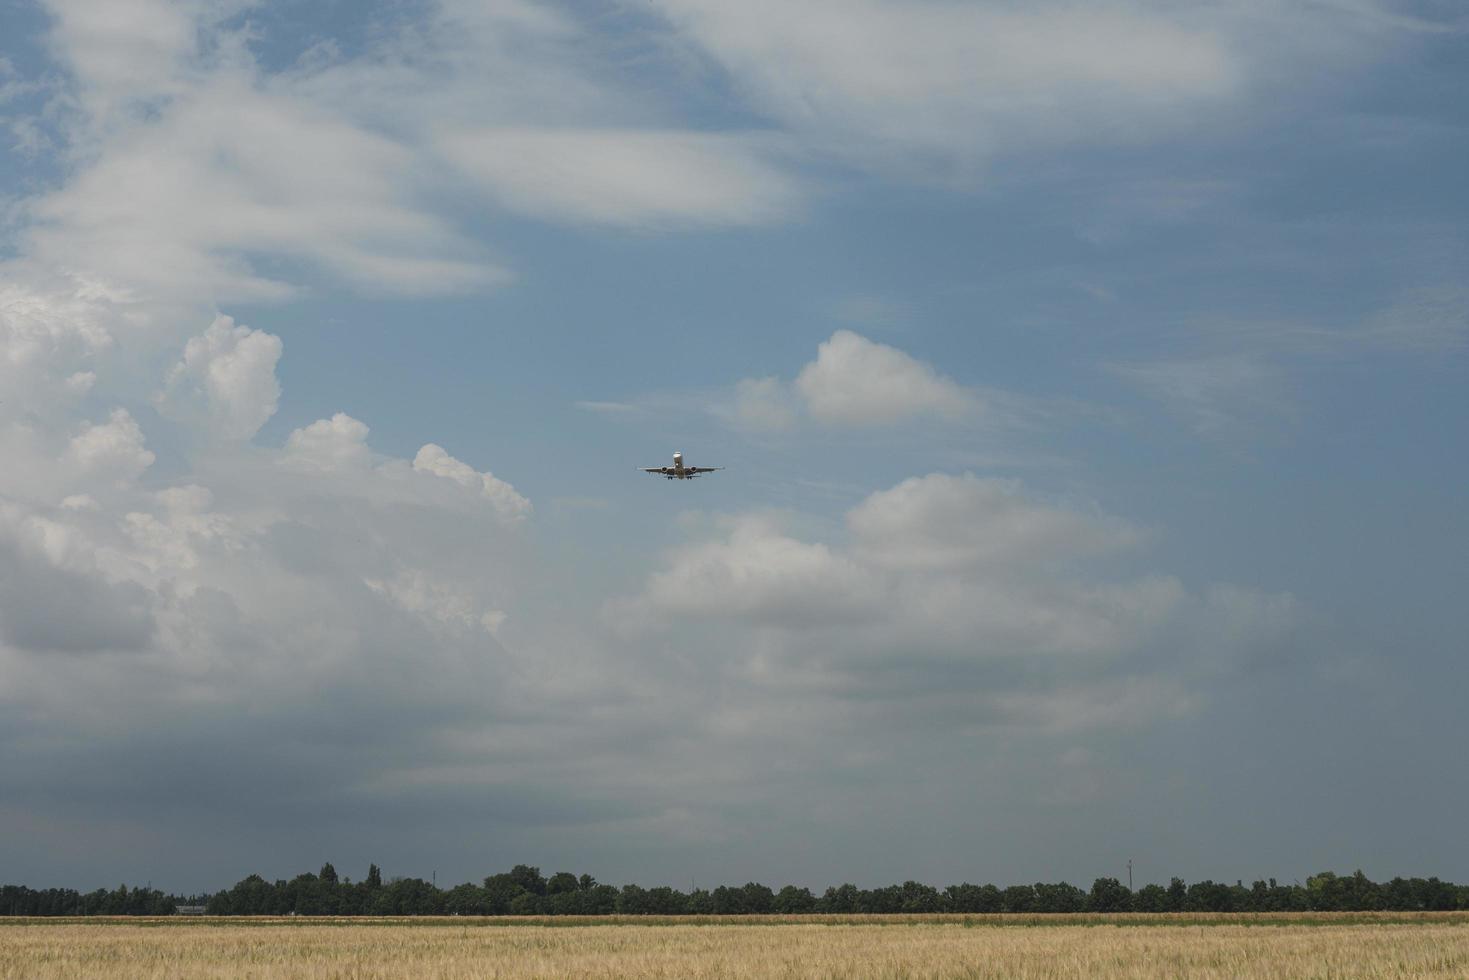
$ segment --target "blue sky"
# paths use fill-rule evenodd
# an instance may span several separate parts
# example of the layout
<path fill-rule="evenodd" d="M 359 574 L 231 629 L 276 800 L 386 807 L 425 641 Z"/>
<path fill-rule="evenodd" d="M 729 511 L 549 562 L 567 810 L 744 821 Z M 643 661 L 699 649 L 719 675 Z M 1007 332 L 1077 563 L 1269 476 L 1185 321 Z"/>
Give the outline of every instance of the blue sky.
<path fill-rule="evenodd" d="M 0 669 L 0 864 L 7 879 L 90 887 L 123 878 L 191 890 L 320 865 L 467 880 L 519 861 L 645 883 L 1091 880 L 1134 863 L 1141 879 L 1299 877 L 1325 868 L 1469 878 L 1456 842 L 1469 787 L 1454 751 L 1464 682 L 1469 305 L 1465 18 L 1454 3 L 891 3 L 302 3 L 4 0 L 0 14 Z M 677 485 L 639 475 L 677 450 L 726 472 Z"/>

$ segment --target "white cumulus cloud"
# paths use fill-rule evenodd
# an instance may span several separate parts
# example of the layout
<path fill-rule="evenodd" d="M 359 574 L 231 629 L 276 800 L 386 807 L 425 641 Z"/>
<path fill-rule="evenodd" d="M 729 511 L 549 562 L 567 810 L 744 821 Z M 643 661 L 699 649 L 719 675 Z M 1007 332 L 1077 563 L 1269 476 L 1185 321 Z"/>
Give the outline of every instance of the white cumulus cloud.
<path fill-rule="evenodd" d="M 131 482 L 153 463 L 156 457 L 146 446 L 141 428 L 126 409 L 118 408 L 113 410 L 105 423 L 86 423 L 79 433 L 71 439 L 68 450 L 69 457 L 86 475 L 106 477 L 123 484 Z"/>
<path fill-rule="evenodd" d="M 872 701 L 913 699 L 920 690 L 957 725 L 1030 725 L 1055 729 L 1111 724 L 1115 715 L 1096 710 L 1106 691 L 1124 688 L 1158 711 L 1198 701 L 1200 678 L 1246 659 L 1299 622 L 1300 610 L 1293 598 L 1220 585 L 1196 595 L 1171 575 L 1124 573 L 1110 559 L 1137 547 L 1139 532 L 1110 516 L 1041 500 L 1017 482 L 934 473 L 873 494 L 848 511 L 843 541 L 810 541 L 757 514 L 732 519 L 712 538 L 672 549 L 638 594 L 610 605 L 608 614 L 647 643 L 672 642 L 697 629 L 710 656 L 778 685 L 803 684 Z M 1066 677 L 1064 687 L 1032 689 L 1030 669 Z M 1068 721 L 1052 714 L 1071 701 L 1079 707 Z M 1017 706 L 1035 705 L 1031 720 Z M 717 633 L 696 624 L 720 622 Z"/>
<path fill-rule="evenodd" d="M 226 440 L 250 439 L 277 410 L 281 389 L 274 373 L 283 348 L 279 337 L 235 323 L 232 318 L 220 314 L 201 336 L 190 339 L 184 348 L 183 357 L 170 371 L 164 389 L 154 399 L 162 411 L 184 417 L 202 417 Z"/>
<path fill-rule="evenodd" d="M 511 485 L 495 477 L 489 472 L 478 473 L 472 467 L 450 455 L 441 447 L 434 444 L 428 444 L 420 448 L 413 461 L 413 469 L 418 472 L 428 473 L 451 480 L 484 496 L 502 516 L 508 519 L 520 519 L 526 516 L 531 508 L 530 502 L 514 490 Z"/>
<path fill-rule="evenodd" d="M 284 448 L 283 462 L 324 470 L 347 470 L 365 467 L 371 458 L 366 442 L 369 429 L 364 423 L 344 413 L 338 412 L 329 419 L 320 419 L 291 433 Z"/>
<path fill-rule="evenodd" d="M 900 350 L 867 339 L 849 330 L 839 330 L 819 346 L 816 360 L 804 367 L 794 382 L 812 417 L 824 423 L 854 425 L 891 424 L 927 414 L 955 420 L 978 410 L 980 404 L 974 393 Z"/>

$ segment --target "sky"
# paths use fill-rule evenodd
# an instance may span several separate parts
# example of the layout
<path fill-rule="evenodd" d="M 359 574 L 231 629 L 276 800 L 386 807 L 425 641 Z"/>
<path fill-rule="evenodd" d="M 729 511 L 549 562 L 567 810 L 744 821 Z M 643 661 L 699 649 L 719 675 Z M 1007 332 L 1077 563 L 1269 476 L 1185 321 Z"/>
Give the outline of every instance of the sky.
<path fill-rule="evenodd" d="M 523 863 L 649 885 L 1027 882 L 1122 877 L 1302 880 L 1318 870 L 1468 879 L 1462 692 L 1469 689 L 1469 180 L 1469 13 L 1452 0 L 809 1 L 0 0 L 0 881 L 91 889 L 127 880 L 187 893 L 334 866 L 457 883 Z M 638 473 L 677 452 L 723 472 L 675 483 Z"/>

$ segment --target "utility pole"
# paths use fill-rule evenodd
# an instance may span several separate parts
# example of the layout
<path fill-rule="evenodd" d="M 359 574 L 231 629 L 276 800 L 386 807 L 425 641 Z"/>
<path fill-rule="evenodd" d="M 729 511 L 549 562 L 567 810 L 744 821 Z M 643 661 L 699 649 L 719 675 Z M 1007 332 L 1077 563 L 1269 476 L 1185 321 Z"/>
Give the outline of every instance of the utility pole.
<path fill-rule="evenodd" d="M 1128 859 L 1127 863 L 1128 875 L 1128 886 L 1130 892 L 1133 888 L 1132 865 L 1133 863 L 1132 859 Z"/>

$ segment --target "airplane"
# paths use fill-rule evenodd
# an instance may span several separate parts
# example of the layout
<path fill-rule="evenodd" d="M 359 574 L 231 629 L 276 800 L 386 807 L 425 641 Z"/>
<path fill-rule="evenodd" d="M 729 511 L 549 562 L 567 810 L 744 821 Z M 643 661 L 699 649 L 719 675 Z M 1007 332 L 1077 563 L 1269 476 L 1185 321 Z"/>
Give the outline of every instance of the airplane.
<path fill-rule="evenodd" d="M 664 476 L 668 479 L 692 479 L 702 474 L 722 469 L 724 467 L 705 467 L 685 466 L 681 452 L 674 452 L 673 457 L 673 465 L 662 467 L 649 467 L 641 468 L 644 472 Z"/>

